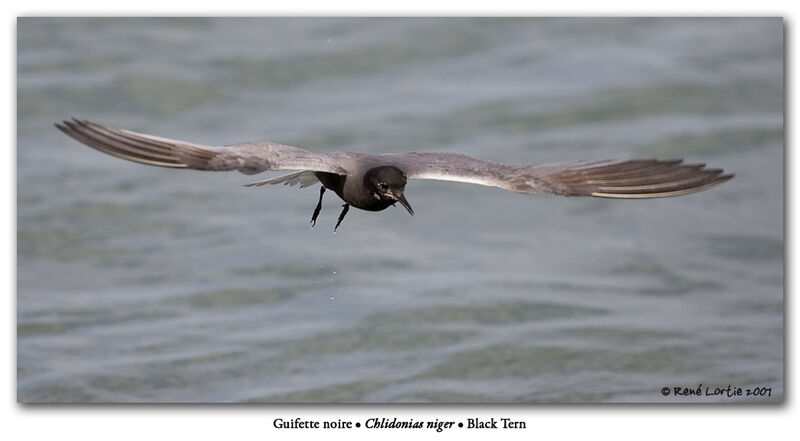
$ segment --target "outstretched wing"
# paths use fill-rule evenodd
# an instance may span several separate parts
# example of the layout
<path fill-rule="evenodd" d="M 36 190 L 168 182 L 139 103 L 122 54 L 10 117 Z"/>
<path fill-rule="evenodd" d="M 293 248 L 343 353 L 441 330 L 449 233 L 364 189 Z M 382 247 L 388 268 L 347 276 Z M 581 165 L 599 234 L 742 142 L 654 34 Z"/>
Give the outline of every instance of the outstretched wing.
<path fill-rule="evenodd" d="M 340 174 L 347 174 L 343 168 L 327 155 L 314 153 L 295 147 L 269 142 L 244 143 L 225 146 L 209 146 L 154 136 L 121 129 L 111 128 L 84 120 L 74 119 L 55 126 L 71 137 L 102 152 L 124 159 L 144 164 L 166 167 L 216 171 L 237 170 L 245 174 L 254 174 L 269 170 L 300 170 L 321 171 Z"/>
<path fill-rule="evenodd" d="M 464 155 L 451 153 L 409 153 L 381 155 L 388 161 L 404 171 L 409 179 L 430 179 L 472 183 L 487 186 L 493 186 L 520 193 L 550 193 L 567 196 L 590 196 L 612 198 L 651 198 L 675 196 L 697 192 L 720 184 L 732 178 L 732 174 L 725 175 L 721 169 L 706 169 L 704 164 L 682 164 L 682 160 L 661 161 L 657 160 L 609 160 L 573 162 L 517 167 L 483 160 Z"/>

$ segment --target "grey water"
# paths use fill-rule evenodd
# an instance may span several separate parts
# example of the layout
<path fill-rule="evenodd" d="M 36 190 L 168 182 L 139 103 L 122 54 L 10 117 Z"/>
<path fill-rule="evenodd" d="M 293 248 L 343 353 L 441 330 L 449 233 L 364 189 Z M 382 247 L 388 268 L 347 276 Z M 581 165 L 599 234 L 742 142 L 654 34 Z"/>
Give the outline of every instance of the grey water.
<path fill-rule="evenodd" d="M 245 19 L 20 18 L 17 25 L 17 400 L 24 403 L 95 402 L 414 402 L 421 403 L 780 402 L 784 384 L 784 99 L 783 22 L 780 18 L 546 19 L 301 18 Z M 735 173 L 735 179 L 709 191 L 676 198 L 634 201 L 517 194 L 468 184 L 412 180 L 405 192 L 417 215 L 396 207 L 375 214 L 352 209 L 336 234 L 332 231 L 342 203 L 328 192 L 316 228 L 309 227 L 319 188 L 240 186 L 265 176 L 164 169 L 125 162 L 80 145 L 54 128 L 53 123 L 73 116 L 151 134 L 209 144 L 270 140 L 322 152 L 454 151 L 514 165 L 607 158 L 683 158 Z M 674 388 L 739 387 L 768 395 L 675 396 Z"/>

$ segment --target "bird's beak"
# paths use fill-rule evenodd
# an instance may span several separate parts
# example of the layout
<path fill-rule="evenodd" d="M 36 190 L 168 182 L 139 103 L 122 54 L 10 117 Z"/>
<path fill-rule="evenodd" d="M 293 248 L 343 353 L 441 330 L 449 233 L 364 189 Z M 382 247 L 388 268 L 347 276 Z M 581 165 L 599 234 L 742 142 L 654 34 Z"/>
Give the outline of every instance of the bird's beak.
<path fill-rule="evenodd" d="M 394 198 L 413 216 L 414 215 L 414 211 L 411 207 L 409 203 L 406 199 L 403 193 L 402 192 L 397 194 L 393 194 Z"/>

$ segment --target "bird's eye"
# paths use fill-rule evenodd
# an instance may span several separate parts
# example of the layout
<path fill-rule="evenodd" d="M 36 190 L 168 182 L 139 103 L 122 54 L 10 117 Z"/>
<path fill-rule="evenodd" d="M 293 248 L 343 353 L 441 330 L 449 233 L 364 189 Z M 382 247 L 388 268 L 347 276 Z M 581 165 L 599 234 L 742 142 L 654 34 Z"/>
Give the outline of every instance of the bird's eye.
<path fill-rule="evenodd" d="M 380 183 L 379 185 L 380 189 L 384 191 L 388 190 L 388 184 L 384 183 Z"/>

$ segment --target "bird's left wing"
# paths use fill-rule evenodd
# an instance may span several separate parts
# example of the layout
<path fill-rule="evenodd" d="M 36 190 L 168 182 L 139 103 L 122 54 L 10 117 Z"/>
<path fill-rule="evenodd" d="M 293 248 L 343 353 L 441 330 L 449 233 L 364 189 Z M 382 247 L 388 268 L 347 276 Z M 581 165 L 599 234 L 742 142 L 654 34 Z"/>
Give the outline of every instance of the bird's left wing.
<path fill-rule="evenodd" d="M 121 129 L 112 128 L 84 120 L 73 119 L 56 125 L 60 130 L 78 141 L 107 154 L 124 159 L 144 164 L 165 167 L 217 171 L 237 170 L 245 174 L 254 174 L 269 170 L 297 170 L 320 171 L 339 174 L 347 173 L 337 162 L 327 155 L 313 153 L 300 148 L 269 142 L 244 143 L 225 146 L 210 146 L 154 136 Z"/>
<path fill-rule="evenodd" d="M 615 160 L 583 161 L 526 166 L 512 166 L 454 153 L 407 153 L 380 155 L 388 162 L 403 170 L 409 179 L 428 179 L 464 182 L 488 186 L 493 186 L 520 193 L 549 193 L 566 196 L 590 196 L 612 198 L 652 198 L 674 196 L 696 192 L 718 185 L 734 176 L 724 175 L 721 169 L 706 169 L 704 164 L 682 164 L 682 160 Z"/>

